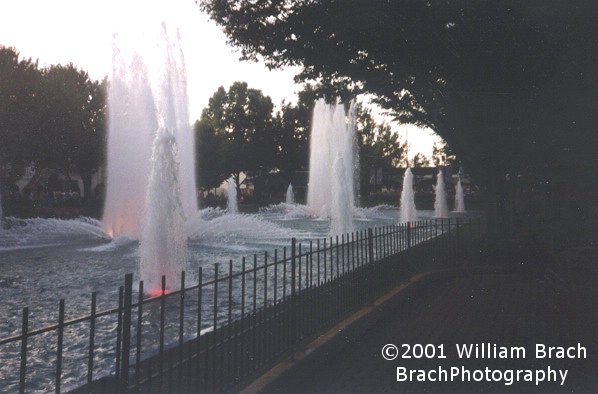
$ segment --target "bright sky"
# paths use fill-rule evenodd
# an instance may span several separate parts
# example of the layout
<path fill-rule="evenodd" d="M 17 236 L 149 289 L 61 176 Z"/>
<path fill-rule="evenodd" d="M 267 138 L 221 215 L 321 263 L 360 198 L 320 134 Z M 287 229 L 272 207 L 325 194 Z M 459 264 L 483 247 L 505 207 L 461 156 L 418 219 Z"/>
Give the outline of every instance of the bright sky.
<path fill-rule="evenodd" d="M 1 0 L 0 13 L 3 17 L 0 26 L 0 45 L 15 47 L 22 57 L 39 58 L 40 65 L 63 64 L 72 63 L 88 72 L 93 79 L 100 79 L 110 74 L 111 68 L 113 34 L 123 26 L 129 28 L 162 18 L 164 10 L 158 11 L 160 4 L 168 3 L 168 12 L 175 14 L 180 23 L 182 42 L 187 67 L 189 104 L 191 120 L 197 119 L 211 96 L 219 86 L 229 87 L 234 81 L 247 81 L 250 87 L 260 89 L 278 105 L 282 100 L 295 101 L 300 86 L 293 83 L 293 77 L 297 70 L 289 69 L 269 72 L 262 64 L 237 61 L 239 55 L 226 43 L 226 39 L 220 28 L 198 9 L 193 0 L 102 0 Z M 404 139 L 409 128 L 410 158 L 418 152 L 431 156 L 432 144 L 435 139 L 430 131 L 408 126 L 395 127 Z"/>

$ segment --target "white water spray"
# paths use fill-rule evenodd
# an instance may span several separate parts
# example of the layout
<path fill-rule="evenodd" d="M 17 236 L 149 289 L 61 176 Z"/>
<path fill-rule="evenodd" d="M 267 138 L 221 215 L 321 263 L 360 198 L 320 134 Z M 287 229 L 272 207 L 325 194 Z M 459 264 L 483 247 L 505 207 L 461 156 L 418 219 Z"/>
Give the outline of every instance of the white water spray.
<path fill-rule="evenodd" d="M 286 192 L 286 201 L 284 201 L 288 204 L 294 204 L 295 202 L 294 194 L 292 184 L 289 184 L 289 185 Z"/>
<path fill-rule="evenodd" d="M 448 208 L 446 192 L 443 173 L 440 169 L 437 176 L 437 180 L 435 192 L 435 201 L 434 205 L 435 213 L 435 217 L 440 218 L 448 218 Z"/>
<path fill-rule="evenodd" d="M 190 216 L 198 209 L 195 191 L 195 175 L 193 135 L 189 121 L 186 72 L 178 29 L 171 26 L 170 20 L 178 17 L 172 14 L 173 5 L 163 2 L 146 4 L 148 16 L 154 16 L 134 24 L 124 18 L 120 31 L 114 35 L 113 48 L 113 67 L 109 95 L 109 125 L 107 159 L 107 185 L 103 224 L 104 231 L 111 236 L 127 234 L 137 237 L 140 233 L 145 201 L 148 191 L 152 144 L 159 128 L 169 130 L 178 143 L 180 167 L 179 187 L 181 191 L 181 203 L 186 215 Z M 139 19 L 138 15 L 131 16 Z"/>
<path fill-rule="evenodd" d="M 344 107 L 340 102 L 334 105 L 326 104 L 323 99 L 318 99 L 315 104 L 313 113 L 310 148 L 310 167 L 307 202 L 312 214 L 323 218 L 330 216 L 332 210 L 337 209 L 331 206 L 331 201 L 338 200 L 332 194 L 331 182 L 336 175 L 332 169 L 334 160 L 339 154 L 343 162 L 344 171 L 340 176 L 350 192 L 347 196 L 348 203 L 352 210 L 355 205 L 355 166 L 357 149 L 354 147 L 356 142 L 354 125 L 355 121 L 350 118 L 348 122 Z M 351 110 L 349 115 L 354 116 L 355 111 Z"/>
<path fill-rule="evenodd" d="M 140 242 L 140 276 L 149 292 L 154 292 L 161 288 L 161 276 L 165 275 L 168 289 L 176 289 L 179 283 L 176 279 L 185 268 L 187 257 L 187 241 L 184 228 L 185 219 L 180 196 L 177 144 L 174 135 L 165 129 L 160 129 L 157 133 L 154 143 L 151 161 L 151 167 L 146 205 L 146 210 Z"/>
<path fill-rule="evenodd" d="M 236 184 L 233 178 L 229 178 L 227 182 L 227 208 L 228 214 L 238 214 L 237 191 Z"/>
<path fill-rule="evenodd" d="M 353 194 L 354 198 L 353 205 L 355 209 L 361 205 L 361 197 L 360 188 L 361 184 L 360 153 L 360 149 L 358 139 L 359 137 L 357 131 L 357 109 L 355 101 L 353 99 L 350 104 L 348 115 L 348 129 L 353 137 L 352 146 L 353 152 L 352 156 L 353 162 L 352 161 L 353 169 L 352 167 L 353 177 Z"/>
<path fill-rule="evenodd" d="M 339 235 L 349 233 L 354 231 L 352 211 L 353 207 L 350 203 L 349 197 L 353 191 L 349 184 L 343 176 L 346 174 L 345 161 L 341 155 L 337 154 L 333 164 L 333 173 L 331 189 L 332 193 L 332 199 L 330 215 L 331 225 L 330 235 Z"/>
<path fill-rule="evenodd" d="M 400 222 L 415 222 L 417 219 L 417 211 L 414 199 L 413 182 L 413 177 L 411 169 L 407 168 L 404 173 L 402 189 L 400 203 Z"/>
<path fill-rule="evenodd" d="M 461 183 L 461 179 L 459 179 L 456 187 L 455 202 L 455 211 L 458 212 L 466 212 L 464 196 L 464 191 Z"/>

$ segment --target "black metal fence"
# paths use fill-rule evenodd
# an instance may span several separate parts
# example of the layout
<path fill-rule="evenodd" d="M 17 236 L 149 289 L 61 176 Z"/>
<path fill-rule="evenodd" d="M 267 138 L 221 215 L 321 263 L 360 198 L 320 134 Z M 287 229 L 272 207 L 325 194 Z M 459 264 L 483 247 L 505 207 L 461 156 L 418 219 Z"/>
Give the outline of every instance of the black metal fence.
<path fill-rule="evenodd" d="M 175 291 L 168 291 L 166 280 L 162 278 L 161 296 L 146 298 L 142 280 L 134 287 L 132 274 L 128 274 L 119 292 L 118 305 L 113 309 L 96 311 L 96 293 L 92 293 L 90 314 L 69 320 L 65 320 L 65 302 L 60 300 L 57 324 L 32 331 L 28 327 L 29 308 L 22 308 L 22 333 L 0 340 L 0 351 L 12 352 L 14 363 L 0 367 L 0 391 L 38 391 L 115 392 L 119 391 L 160 392 L 235 391 L 285 357 L 292 357 L 298 346 L 316 336 L 352 312 L 368 304 L 414 273 L 453 264 L 473 246 L 485 229 L 481 219 L 442 220 L 438 219 L 384 227 L 303 243 L 292 240 L 291 247 L 243 260 L 239 264 L 217 264 L 210 270 L 199 267 L 194 285 L 188 286 L 186 273 L 182 272 Z"/>

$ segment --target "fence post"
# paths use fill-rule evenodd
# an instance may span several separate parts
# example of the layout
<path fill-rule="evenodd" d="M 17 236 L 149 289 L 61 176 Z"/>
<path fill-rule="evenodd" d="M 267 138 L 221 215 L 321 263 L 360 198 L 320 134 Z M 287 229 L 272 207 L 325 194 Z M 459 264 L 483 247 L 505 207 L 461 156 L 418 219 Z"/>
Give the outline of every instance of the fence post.
<path fill-rule="evenodd" d="M 125 275 L 125 280 L 123 310 L 122 333 L 121 369 L 120 373 L 122 389 L 127 392 L 129 380 L 130 351 L 131 329 L 132 299 L 132 289 L 133 275 L 130 273 Z"/>
<path fill-rule="evenodd" d="M 291 360 L 294 361 L 294 357 L 296 334 L 296 306 L 297 302 L 296 297 L 295 283 L 296 277 L 296 238 L 293 237 L 291 241 L 291 327 L 289 339 L 290 342 L 289 345 L 291 356 Z"/>
<path fill-rule="evenodd" d="M 182 388 L 183 380 L 183 355 L 184 351 L 183 347 L 184 337 L 184 320 L 185 292 L 186 294 L 185 285 L 185 270 L 181 271 L 180 286 L 180 295 L 179 318 L 179 376 L 178 374 L 179 382 L 179 388 Z M 191 352 L 189 352 L 189 364 L 191 359 Z"/>
<path fill-rule="evenodd" d="M 142 332 L 143 306 L 144 288 L 144 284 L 143 280 L 140 280 L 138 286 L 138 308 L 137 313 L 136 332 L 136 336 L 135 377 L 135 388 L 137 393 L 139 393 L 140 375 L 140 371 L 142 339 Z"/>
<path fill-rule="evenodd" d="M 412 222 L 408 221 L 407 224 L 407 249 L 409 249 L 412 245 L 412 238 L 411 227 Z"/>
<path fill-rule="evenodd" d="M 369 267 L 365 270 L 370 272 L 370 276 L 365 279 L 369 282 L 367 286 L 369 295 L 370 296 L 365 298 L 371 298 L 367 301 L 372 304 L 374 300 L 373 292 L 374 282 L 374 268 L 373 264 L 374 262 L 374 245 L 373 230 L 370 228 L 368 228 L 367 237 L 368 249 L 368 253 Z"/>
<path fill-rule="evenodd" d="M 22 329 L 21 336 L 22 334 L 21 345 L 20 372 L 19 389 L 19 393 L 25 393 L 26 374 L 27 364 L 27 352 L 28 332 L 28 328 L 29 308 L 24 306 L 22 313 Z"/>
<path fill-rule="evenodd" d="M 63 355 L 63 341 L 64 325 L 65 303 L 64 299 L 61 299 L 59 303 L 59 315 L 57 335 L 57 351 L 56 364 L 55 387 L 55 392 L 58 394 L 61 390 L 62 367 Z"/>
<path fill-rule="evenodd" d="M 457 237 L 456 244 L 456 257 L 457 259 L 461 257 L 462 250 L 464 245 L 464 241 L 462 238 L 463 232 L 461 228 L 461 223 L 460 218 L 456 218 L 456 239 Z"/>
<path fill-rule="evenodd" d="M 368 228 L 368 241 L 367 239 L 368 245 L 368 259 L 370 264 L 373 263 L 374 258 L 373 239 L 373 232 L 371 228 Z"/>
<path fill-rule="evenodd" d="M 119 286 L 118 301 L 117 324 L 116 336 L 115 361 L 115 375 L 118 381 L 120 378 L 121 367 L 122 333 L 122 316 L 124 297 L 124 286 Z"/>

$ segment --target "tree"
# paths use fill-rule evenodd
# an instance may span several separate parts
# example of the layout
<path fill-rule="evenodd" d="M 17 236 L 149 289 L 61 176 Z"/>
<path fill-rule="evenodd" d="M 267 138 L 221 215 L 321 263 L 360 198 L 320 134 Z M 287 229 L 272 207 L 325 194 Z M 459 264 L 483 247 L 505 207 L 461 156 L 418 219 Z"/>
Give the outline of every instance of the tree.
<path fill-rule="evenodd" d="M 224 145 L 224 139 L 221 135 L 216 133 L 215 127 L 209 119 L 202 118 L 196 122 L 194 126 L 196 147 L 197 181 L 198 188 L 205 190 L 218 187 L 229 175 L 224 172 L 224 164 L 222 161 Z"/>
<path fill-rule="evenodd" d="M 456 156 L 453 154 L 452 150 L 444 140 L 443 140 L 438 143 L 435 142 L 433 145 L 433 151 L 432 160 L 435 167 L 445 166 L 453 164 L 456 160 Z"/>
<path fill-rule="evenodd" d="M 13 182 L 21 176 L 25 167 L 29 165 L 36 157 L 32 147 L 41 133 L 40 110 L 42 105 L 41 100 L 40 89 L 42 74 L 38 68 L 37 62 L 27 59 L 19 59 L 19 54 L 15 49 L 0 46 L 0 165 L 8 175 L 8 181 Z"/>
<path fill-rule="evenodd" d="M 92 81 L 87 73 L 70 64 L 66 66 L 59 65 L 50 67 L 43 72 L 43 132 L 36 148 L 37 156 L 36 163 L 40 166 L 64 170 L 69 178 L 71 171 L 77 171 L 83 180 L 83 194 L 86 200 L 91 196 L 91 180 L 92 176 L 104 162 L 106 146 L 106 94 L 107 82 Z"/>
<path fill-rule="evenodd" d="M 294 173 L 299 170 L 308 170 L 309 149 L 311 121 L 313 106 L 318 94 L 317 88 L 310 85 L 305 85 L 298 95 L 297 105 L 282 103 L 281 110 L 277 112 L 276 121 L 278 130 L 275 136 L 277 154 L 275 167 L 282 173 L 286 184 L 292 181 Z"/>
<path fill-rule="evenodd" d="M 376 171 L 381 168 L 383 172 L 391 171 L 402 164 L 406 159 L 407 144 L 400 141 L 398 133 L 393 132 L 389 125 L 376 123 L 372 116 L 370 111 L 359 106 L 357 109 L 357 126 L 358 140 L 360 151 L 360 159 L 361 189 L 363 194 L 368 192 L 370 184 L 370 177 L 372 170 Z"/>
<path fill-rule="evenodd" d="M 0 47 L 0 140 L 0 166 L 8 169 L 12 182 L 22 175 L 24 166 L 48 167 L 67 172 L 77 171 L 81 175 L 83 182 L 85 199 L 91 195 L 91 177 L 104 162 L 105 152 L 106 120 L 106 81 L 101 83 L 90 79 L 87 73 L 71 65 L 63 66 L 52 66 L 46 69 L 39 69 L 37 63 L 28 59 L 19 61 L 19 55 L 14 49 Z"/>
<path fill-rule="evenodd" d="M 416 167 L 426 167 L 430 166 L 430 160 L 424 155 L 421 152 L 416 154 L 413 158 L 411 162 L 411 166 L 415 168 Z"/>
<path fill-rule="evenodd" d="M 554 171 L 560 173 L 578 170 L 590 176 L 596 156 L 589 147 L 598 145 L 594 130 L 598 120 L 598 107 L 594 105 L 594 92 L 598 91 L 598 42 L 595 38 L 595 3 L 582 0 L 547 2 L 539 0 L 521 2 L 376 0 L 372 1 L 302 1 L 202 0 L 200 5 L 224 30 L 232 44 L 240 48 L 244 59 L 263 58 L 270 67 L 301 65 L 304 69 L 296 78 L 303 81 L 314 80 L 333 91 L 367 92 L 377 96 L 377 102 L 402 121 L 430 127 L 442 136 L 481 181 L 504 179 L 505 173 Z"/>
<path fill-rule="evenodd" d="M 220 139 L 221 145 L 219 160 L 222 164 L 222 173 L 226 177 L 233 176 L 239 193 L 241 184 L 241 173 L 245 172 L 253 175 L 268 172 L 272 167 L 275 160 L 275 129 L 272 115 L 273 109 L 273 102 L 259 90 L 248 88 L 247 82 L 234 82 L 227 91 L 221 86 L 210 99 L 208 107 L 203 110 L 201 118 L 196 127 L 196 132 L 202 131 L 203 135 L 200 140 L 206 141 L 208 133 L 212 133 L 215 137 L 215 143 Z M 200 168 L 200 173 L 205 173 L 206 168 Z"/>

